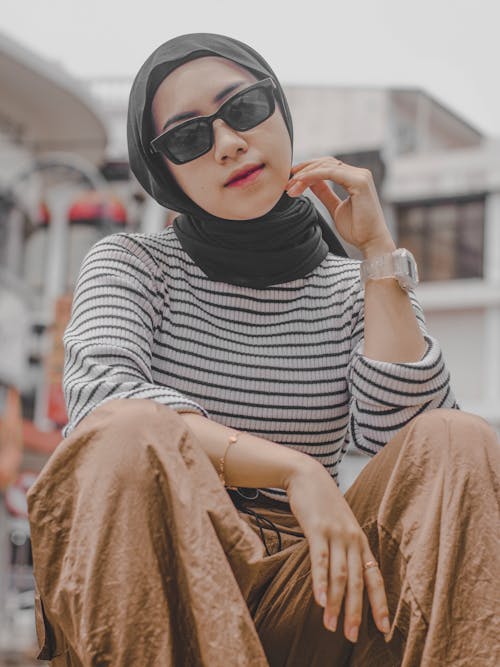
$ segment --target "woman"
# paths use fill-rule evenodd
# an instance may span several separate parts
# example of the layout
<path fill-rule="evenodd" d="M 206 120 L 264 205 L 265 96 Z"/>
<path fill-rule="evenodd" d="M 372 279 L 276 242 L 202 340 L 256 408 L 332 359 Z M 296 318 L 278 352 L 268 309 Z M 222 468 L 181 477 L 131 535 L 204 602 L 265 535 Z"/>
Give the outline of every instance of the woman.
<path fill-rule="evenodd" d="M 483 419 L 458 411 L 438 341 L 429 334 L 414 292 L 392 277 L 360 279 L 360 266 L 372 271 L 374 264 L 351 259 L 304 192 L 308 186 L 327 206 L 343 239 L 359 248 L 366 260 L 391 257 L 396 247 L 387 228 L 370 173 L 327 156 L 292 165 L 293 129 L 283 89 L 267 62 L 248 45 L 223 35 L 196 33 L 176 37 L 159 47 L 139 70 L 130 95 L 128 130 L 131 169 L 142 185 L 161 204 L 179 212 L 173 226 L 155 234 L 115 233 L 94 245 L 82 264 L 65 341 L 64 387 L 69 416 L 63 439 L 29 493 L 41 654 L 55 665 L 314 665 L 496 665 L 500 657 L 498 617 L 498 479 L 500 456 L 495 434 Z M 335 481 L 349 439 L 373 457 L 344 496 Z M 350 196 L 341 202 L 325 181 L 341 183 Z"/>

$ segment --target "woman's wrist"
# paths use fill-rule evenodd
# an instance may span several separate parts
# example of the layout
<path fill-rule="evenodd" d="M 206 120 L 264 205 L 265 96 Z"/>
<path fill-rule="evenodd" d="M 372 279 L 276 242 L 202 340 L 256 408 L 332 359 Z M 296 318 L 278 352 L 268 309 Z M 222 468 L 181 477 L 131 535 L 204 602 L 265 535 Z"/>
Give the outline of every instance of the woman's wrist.
<path fill-rule="evenodd" d="M 308 470 L 315 461 L 308 455 L 285 446 L 241 430 L 238 439 L 228 448 L 228 440 L 238 429 L 231 428 L 207 418 L 200 414 L 183 412 L 179 413 L 209 457 L 214 467 L 219 475 L 221 458 L 225 455 L 224 470 L 225 486 L 237 486 L 253 488 L 266 487 L 285 489 L 289 479 L 300 470 Z"/>
<path fill-rule="evenodd" d="M 375 239 L 358 248 L 363 254 L 364 259 L 369 259 L 393 252 L 397 247 L 391 236 L 388 234 Z"/>
<path fill-rule="evenodd" d="M 285 477 L 283 483 L 283 489 L 288 491 L 289 487 L 295 483 L 297 479 L 306 477 L 311 478 L 317 478 L 318 475 L 325 474 L 332 478 L 324 466 L 312 457 L 304 454 L 304 458 L 293 463 Z"/>

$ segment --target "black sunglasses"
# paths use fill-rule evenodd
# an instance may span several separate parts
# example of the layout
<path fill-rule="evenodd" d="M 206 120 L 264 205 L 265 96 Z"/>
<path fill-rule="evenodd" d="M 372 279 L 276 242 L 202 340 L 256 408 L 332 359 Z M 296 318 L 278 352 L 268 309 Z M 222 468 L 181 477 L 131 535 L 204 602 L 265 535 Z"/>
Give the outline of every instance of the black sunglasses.
<path fill-rule="evenodd" d="M 174 164 L 183 164 L 195 159 L 208 152 L 213 147 L 214 139 L 212 122 L 217 118 L 221 118 L 236 131 L 246 131 L 260 124 L 272 115 L 275 109 L 275 103 L 274 92 L 276 85 L 272 78 L 268 77 L 257 82 L 232 96 L 222 104 L 214 114 L 206 116 L 199 116 L 181 123 L 172 129 L 165 131 L 150 142 L 152 152 L 165 154 Z"/>

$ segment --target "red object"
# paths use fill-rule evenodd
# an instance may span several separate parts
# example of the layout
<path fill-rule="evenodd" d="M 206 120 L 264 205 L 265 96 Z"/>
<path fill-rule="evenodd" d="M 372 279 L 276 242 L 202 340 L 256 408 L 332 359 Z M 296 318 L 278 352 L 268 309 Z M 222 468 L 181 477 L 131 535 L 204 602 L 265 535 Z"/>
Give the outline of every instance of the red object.
<path fill-rule="evenodd" d="M 39 204 L 37 216 L 35 223 L 38 225 L 48 225 L 51 219 L 50 212 L 47 205 L 45 201 L 41 201 Z"/>
<path fill-rule="evenodd" d="M 126 224 L 127 220 L 127 212 L 124 206 L 116 197 L 97 191 L 88 191 L 77 198 L 68 211 L 68 218 L 70 223 L 93 222 L 98 222 L 102 220 L 106 220 L 120 224 Z"/>
<path fill-rule="evenodd" d="M 22 418 L 21 399 L 19 392 L 14 387 L 8 387 L 6 400 L 3 411 L 0 417 L 0 491 L 5 491 L 10 488 L 16 498 L 20 497 L 19 481 L 23 485 L 27 478 L 18 476 L 23 457 L 23 450 L 27 449 L 40 454 L 50 455 L 62 440 L 61 430 L 57 429 L 47 432 L 40 431 L 31 421 Z"/>
<path fill-rule="evenodd" d="M 23 438 L 25 448 L 31 451 L 43 454 L 51 454 L 62 440 L 62 435 L 59 429 L 53 430 L 48 432 L 39 430 L 31 420 L 23 420 Z"/>
<path fill-rule="evenodd" d="M 43 454 L 49 454 L 53 452 L 56 447 L 62 440 L 61 430 L 57 429 L 50 431 L 40 431 L 33 422 L 27 419 L 22 419 L 22 437 L 25 448 L 31 451 Z M 0 429 L 2 425 L 2 420 L 0 417 Z"/>
<path fill-rule="evenodd" d="M 16 476 L 21 462 L 23 446 L 22 427 L 21 399 L 18 390 L 13 387 L 8 387 L 5 405 L 0 421 L 0 490 L 4 490 L 8 485 L 12 483 Z"/>
<path fill-rule="evenodd" d="M 59 425 L 64 425 L 67 421 L 67 414 L 63 392 L 60 384 L 52 384 L 49 386 L 48 405 L 47 411 L 50 419 L 55 423 Z"/>
<path fill-rule="evenodd" d="M 72 294 L 64 294 L 57 298 L 55 305 L 55 309 L 52 330 L 52 346 L 45 360 L 46 378 L 48 397 L 47 415 L 50 420 L 58 425 L 64 425 L 67 421 L 67 416 L 65 403 L 62 386 L 62 378 L 64 362 L 64 353 L 63 336 L 65 329 L 68 324 L 70 319 L 72 300 Z"/>

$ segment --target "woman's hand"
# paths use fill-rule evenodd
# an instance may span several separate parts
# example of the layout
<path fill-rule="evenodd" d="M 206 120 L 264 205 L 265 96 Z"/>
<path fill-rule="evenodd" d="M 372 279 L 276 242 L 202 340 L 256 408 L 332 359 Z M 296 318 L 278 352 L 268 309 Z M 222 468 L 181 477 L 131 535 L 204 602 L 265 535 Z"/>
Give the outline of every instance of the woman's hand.
<path fill-rule="evenodd" d="M 301 195 L 308 186 L 328 209 L 338 231 L 345 241 L 355 246 L 367 256 L 372 248 L 377 252 L 394 250 L 395 246 L 386 224 L 371 172 L 367 169 L 348 165 L 333 157 L 328 156 L 301 162 L 291 168 L 293 176 L 289 181 L 286 189 L 289 196 Z M 328 185 L 327 179 L 339 184 L 350 194 L 345 200 L 341 200 Z"/>
<path fill-rule="evenodd" d="M 364 569 L 363 564 L 375 560 L 367 538 L 342 493 L 324 467 L 313 460 L 310 464 L 291 474 L 286 482 L 286 489 L 291 508 L 300 525 L 309 544 L 314 598 L 319 605 L 325 607 L 323 621 L 326 628 L 335 631 L 345 593 L 344 635 L 351 641 L 356 642 L 362 615 L 363 589 L 365 584 L 376 625 L 384 633 L 389 631 L 389 617 L 387 601 L 383 580 L 378 566 Z M 383 624 L 387 617 L 387 625 Z"/>

